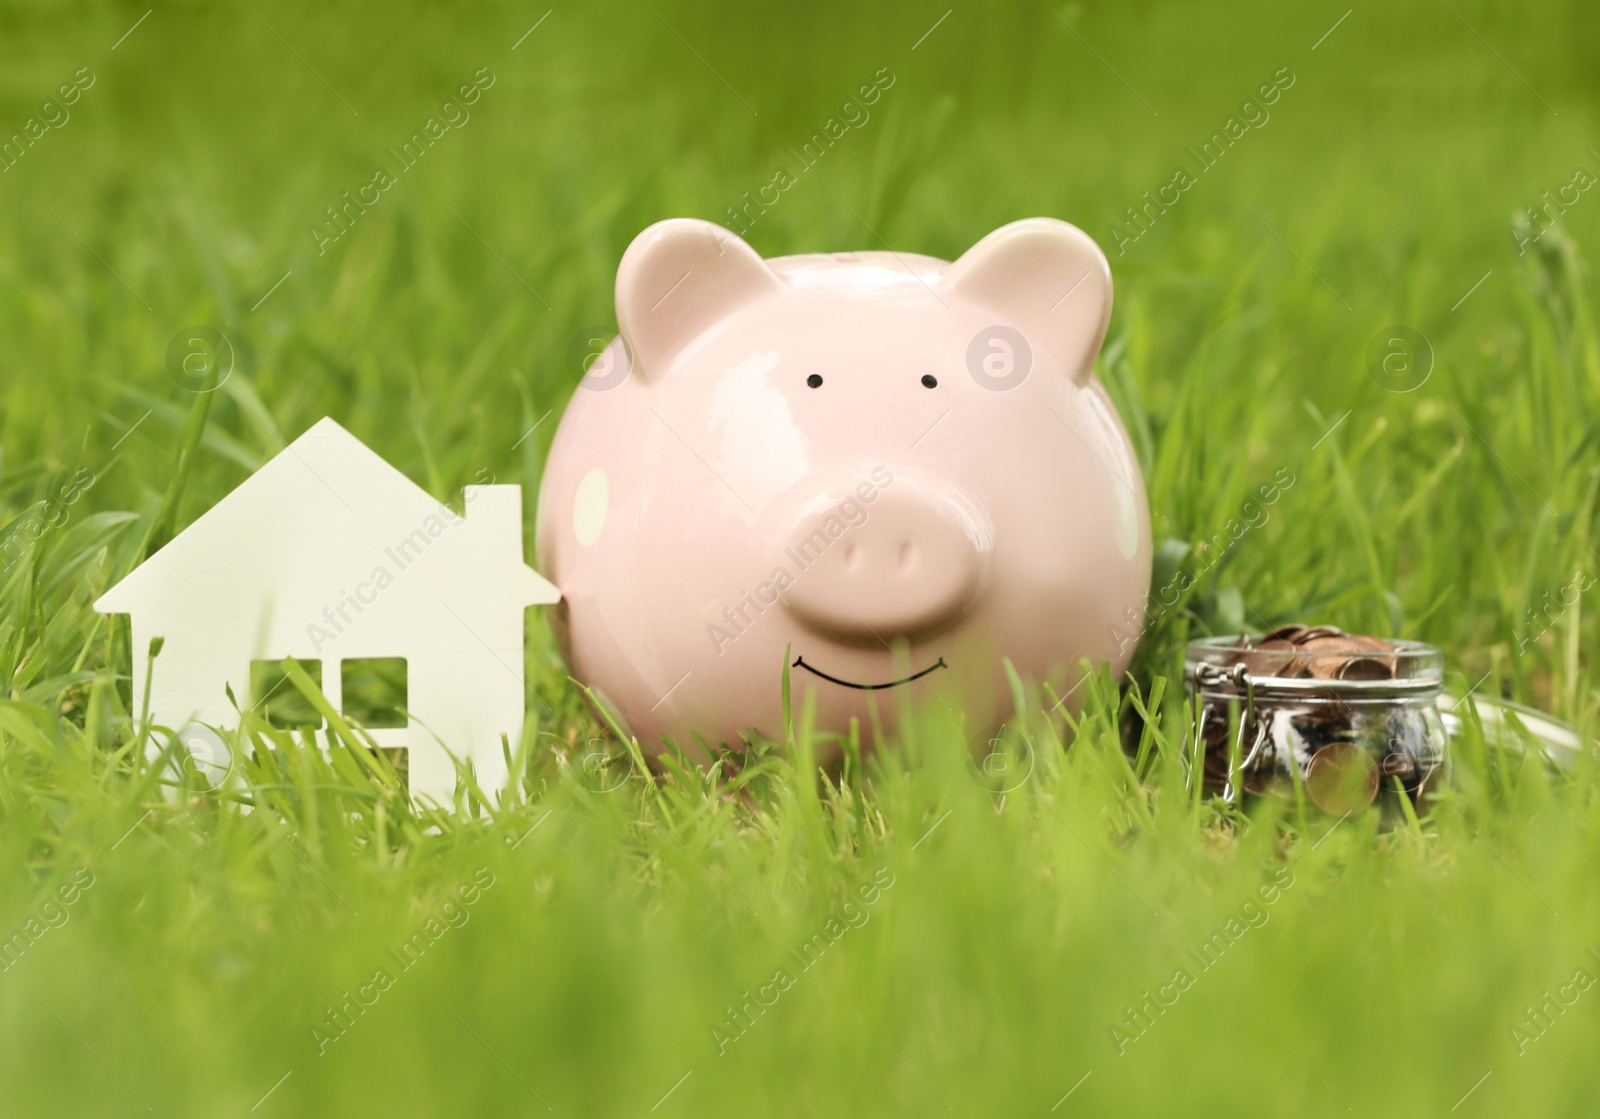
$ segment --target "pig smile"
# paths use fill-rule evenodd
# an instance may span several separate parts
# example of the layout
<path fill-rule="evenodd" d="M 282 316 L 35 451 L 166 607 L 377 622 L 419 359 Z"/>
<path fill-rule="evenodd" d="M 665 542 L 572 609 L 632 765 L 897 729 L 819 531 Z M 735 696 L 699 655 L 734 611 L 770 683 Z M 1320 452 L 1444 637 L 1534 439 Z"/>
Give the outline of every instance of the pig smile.
<path fill-rule="evenodd" d="M 942 657 L 934 664 L 903 679 L 884 683 L 861 683 L 844 680 L 824 672 L 805 662 L 802 655 L 798 657 L 791 667 L 801 667 L 821 678 L 842 686 L 862 690 L 879 690 L 891 688 L 916 681 L 938 669 L 948 667 Z"/>

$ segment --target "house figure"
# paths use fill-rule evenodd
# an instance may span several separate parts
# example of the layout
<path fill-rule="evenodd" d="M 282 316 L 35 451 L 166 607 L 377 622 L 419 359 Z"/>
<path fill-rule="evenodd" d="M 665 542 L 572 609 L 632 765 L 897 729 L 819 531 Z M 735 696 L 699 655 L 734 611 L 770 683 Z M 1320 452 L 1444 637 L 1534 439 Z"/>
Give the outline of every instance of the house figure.
<path fill-rule="evenodd" d="M 501 739 L 517 744 L 524 720 L 524 608 L 559 601 L 559 591 L 524 563 L 520 485 L 470 485 L 464 489 L 465 517 L 431 497 L 333 420 L 323 418 L 98 600 L 96 611 L 131 615 L 132 692 L 137 709 L 149 679 L 151 720 L 184 736 L 183 728 L 234 726 L 239 718 L 228 689 L 241 708 L 254 707 L 276 725 L 325 728 L 323 719 L 282 674 L 282 658 L 294 657 L 342 715 L 366 728 L 379 747 L 404 747 L 411 793 L 449 803 L 457 776 L 448 752 L 470 761 L 485 792 L 503 788 L 507 775 Z M 157 636 L 164 644 L 152 663 L 146 651 Z"/>

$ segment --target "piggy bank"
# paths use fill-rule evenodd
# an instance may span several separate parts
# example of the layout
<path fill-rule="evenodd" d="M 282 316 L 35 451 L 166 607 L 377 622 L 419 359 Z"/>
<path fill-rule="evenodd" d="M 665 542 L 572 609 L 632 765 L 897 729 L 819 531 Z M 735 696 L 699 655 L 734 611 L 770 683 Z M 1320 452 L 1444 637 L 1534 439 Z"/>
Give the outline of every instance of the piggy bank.
<path fill-rule="evenodd" d="M 953 262 L 890 250 L 763 258 L 726 228 L 690 218 L 662 221 L 641 233 L 622 257 L 614 290 L 619 335 L 590 365 L 559 424 L 542 481 L 538 525 L 538 567 L 563 593 L 551 622 L 570 669 L 653 755 L 666 735 L 690 756 L 741 743 L 743 731 L 783 737 L 782 674 L 789 667 L 796 711 L 810 692 L 819 728 L 843 732 L 858 717 L 866 742 L 920 705 L 977 732 L 1010 714 L 1006 658 L 1022 677 L 1068 695 L 1091 664 L 1123 672 L 1139 635 L 1150 581 L 1151 538 L 1142 478 L 1128 436 L 1092 367 L 1107 330 L 1113 293 L 1107 259 L 1091 238 L 1071 224 L 1037 217 L 996 229 Z"/>

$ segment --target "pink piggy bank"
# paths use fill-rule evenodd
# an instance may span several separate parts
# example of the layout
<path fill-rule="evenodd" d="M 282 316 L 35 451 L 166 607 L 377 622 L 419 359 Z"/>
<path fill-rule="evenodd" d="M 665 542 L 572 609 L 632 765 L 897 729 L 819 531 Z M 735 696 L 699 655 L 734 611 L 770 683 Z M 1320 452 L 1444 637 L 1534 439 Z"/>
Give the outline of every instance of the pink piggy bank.
<path fill-rule="evenodd" d="M 1092 367 L 1107 330 L 1113 292 L 1107 259 L 1087 234 L 1061 221 L 1036 217 L 995 230 L 954 262 L 892 251 L 762 257 L 723 227 L 692 219 L 665 220 L 640 233 L 620 261 L 615 298 L 620 334 L 591 365 L 561 421 L 542 482 L 538 524 L 538 564 L 564 596 L 551 618 L 573 677 L 592 687 L 652 755 L 666 734 L 694 758 L 718 743 L 739 747 L 743 730 L 782 738 L 781 670 L 790 667 L 796 707 L 812 691 L 820 728 L 843 732 L 853 717 L 891 729 L 907 698 L 963 721 L 968 736 L 1010 714 L 1004 658 L 1025 678 L 1068 693 L 1091 661 L 1124 671 L 1140 630 L 1150 581 L 1151 539 L 1142 479 L 1129 439 Z"/>

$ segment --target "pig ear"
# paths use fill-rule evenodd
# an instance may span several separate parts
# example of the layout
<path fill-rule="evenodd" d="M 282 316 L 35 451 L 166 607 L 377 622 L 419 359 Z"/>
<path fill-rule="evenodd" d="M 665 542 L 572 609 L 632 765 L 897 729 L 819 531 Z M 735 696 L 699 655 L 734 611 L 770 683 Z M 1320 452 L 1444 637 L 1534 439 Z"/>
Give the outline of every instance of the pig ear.
<path fill-rule="evenodd" d="M 1072 224 L 1047 217 L 1015 221 L 987 235 L 947 268 L 939 285 L 1016 322 L 1032 344 L 1054 354 L 1077 384 L 1087 381 L 1106 333 L 1112 305 L 1112 283 L 1108 261 L 1094 240 Z"/>
<path fill-rule="evenodd" d="M 618 270 L 615 296 L 619 330 L 627 345 L 633 368 L 649 382 L 660 378 L 675 356 L 705 329 L 740 306 L 778 292 L 784 284 L 747 243 L 719 225 L 696 219 L 671 219 L 654 224 L 638 235 L 624 255 Z"/>

